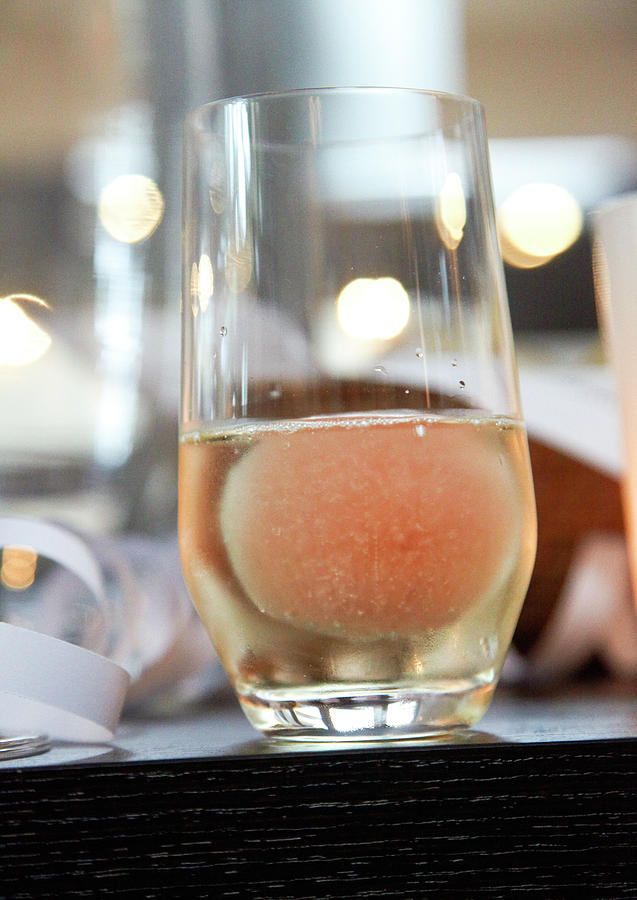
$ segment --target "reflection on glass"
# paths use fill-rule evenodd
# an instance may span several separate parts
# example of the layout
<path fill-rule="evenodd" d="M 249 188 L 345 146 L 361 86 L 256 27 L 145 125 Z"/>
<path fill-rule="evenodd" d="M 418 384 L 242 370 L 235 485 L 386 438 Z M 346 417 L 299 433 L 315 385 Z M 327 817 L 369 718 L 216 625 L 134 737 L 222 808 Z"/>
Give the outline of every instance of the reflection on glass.
<path fill-rule="evenodd" d="M 32 295 L 22 294 L 13 294 L 0 299 L 0 365 L 20 366 L 29 364 L 41 357 L 48 349 L 51 343 L 51 338 L 48 333 L 29 317 L 16 301 L 21 300 L 33 302 L 48 308 L 48 304 L 39 298 Z"/>
<path fill-rule="evenodd" d="M 340 325 L 345 332 L 352 337 L 360 340 L 391 339 L 401 333 L 407 324 L 409 317 L 409 299 L 406 291 L 400 282 L 393 278 L 386 277 L 378 279 L 357 278 L 347 284 L 340 292 L 337 303 L 337 312 Z"/>
<path fill-rule="evenodd" d="M 212 265 L 210 258 L 207 254 L 202 254 L 199 260 L 199 263 L 193 262 L 191 269 L 190 280 L 190 293 L 192 313 L 196 317 L 200 311 L 205 312 L 208 306 L 214 290 L 214 275 Z"/>
<path fill-rule="evenodd" d="M 231 245 L 226 256 L 226 269 L 225 274 L 226 282 L 230 290 L 234 293 L 239 293 L 246 289 L 252 277 L 252 254 L 249 246 L 245 245 L 238 247 Z"/>
<path fill-rule="evenodd" d="M 204 312 L 207 308 L 214 291 L 214 278 L 212 264 L 210 258 L 207 254 L 203 254 L 200 258 L 198 270 L 197 289 L 200 309 Z"/>
<path fill-rule="evenodd" d="M 447 176 L 439 196 L 436 209 L 436 224 L 441 239 L 450 250 L 456 249 L 462 239 L 466 220 L 466 201 L 460 177 L 457 173 L 451 172 Z"/>

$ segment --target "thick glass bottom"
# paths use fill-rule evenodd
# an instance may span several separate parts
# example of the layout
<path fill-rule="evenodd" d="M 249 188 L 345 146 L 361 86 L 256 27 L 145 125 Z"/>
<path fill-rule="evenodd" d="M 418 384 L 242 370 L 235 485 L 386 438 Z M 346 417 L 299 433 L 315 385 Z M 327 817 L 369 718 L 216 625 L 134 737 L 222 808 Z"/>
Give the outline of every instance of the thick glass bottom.
<path fill-rule="evenodd" d="M 355 741 L 403 740 L 438 736 L 474 725 L 486 711 L 497 683 L 493 670 L 471 680 L 438 682 L 424 687 L 346 686 L 325 686 L 314 691 L 306 689 L 296 691 L 281 688 L 268 691 L 239 692 L 239 701 L 250 723 L 258 730 L 271 737 L 289 740 L 336 742 Z"/>

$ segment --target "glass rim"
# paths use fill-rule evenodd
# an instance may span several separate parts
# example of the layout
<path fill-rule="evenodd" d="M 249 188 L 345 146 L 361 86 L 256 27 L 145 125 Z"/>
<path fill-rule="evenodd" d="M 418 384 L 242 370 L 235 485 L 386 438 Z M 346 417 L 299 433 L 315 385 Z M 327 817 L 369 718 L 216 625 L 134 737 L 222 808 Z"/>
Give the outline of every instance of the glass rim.
<path fill-rule="evenodd" d="M 193 121 L 198 117 L 215 109 L 241 102 L 251 102 L 290 99 L 306 96 L 366 95 L 382 94 L 414 95 L 483 111 L 482 102 L 466 94 L 402 86 L 366 85 L 340 85 L 338 86 L 324 86 L 238 94 L 215 99 L 199 105 L 189 110 L 186 115 L 186 122 Z"/>

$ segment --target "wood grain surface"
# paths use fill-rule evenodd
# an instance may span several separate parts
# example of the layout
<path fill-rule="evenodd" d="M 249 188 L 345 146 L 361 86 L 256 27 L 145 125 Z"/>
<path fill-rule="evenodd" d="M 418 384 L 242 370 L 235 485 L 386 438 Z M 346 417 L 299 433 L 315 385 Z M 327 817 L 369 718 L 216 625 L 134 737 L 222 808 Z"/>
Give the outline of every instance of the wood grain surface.
<path fill-rule="evenodd" d="M 528 745 L 498 744 L 371 750 L 112 765 L 21 768 L 4 771 L 0 799 L 2 859 L 1 896 L 13 900 L 36 897 L 213 898 L 342 898 L 347 897 L 636 898 L 635 854 L 637 739 Z"/>

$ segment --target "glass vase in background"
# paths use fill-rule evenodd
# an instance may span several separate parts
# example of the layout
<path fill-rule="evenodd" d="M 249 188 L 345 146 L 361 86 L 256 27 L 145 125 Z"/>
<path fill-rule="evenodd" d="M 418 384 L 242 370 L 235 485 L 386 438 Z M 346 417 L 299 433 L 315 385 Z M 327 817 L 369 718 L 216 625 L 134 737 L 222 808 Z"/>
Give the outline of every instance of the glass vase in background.
<path fill-rule="evenodd" d="M 0 552 L 0 621 L 32 629 L 103 654 L 125 666 L 133 679 L 128 702 L 170 706 L 203 693 L 213 654 L 199 652 L 201 628 L 183 585 L 176 548 L 177 428 L 179 355 L 173 339 L 179 323 L 179 254 L 165 252 L 179 243 L 179 153 L 183 112 L 179 104 L 188 74 L 158 63 L 167 56 L 165 43 L 183 37 L 183 16 L 166 4 L 70 0 L 62 4 L 42 4 L 37 0 L 9 0 L 0 19 L 4 125 L 0 140 L 0 413 L 0 520 L 4 526 Z M 92 559 L 103 588 L 99 597 L 68 566 L 75 552 Z M 55 556 L 55 547 L 67 545 L 75 549 L 66 563 Z M 177 277 L 171 289 L 170 269 Z"/>
<path fill-rule="evenodd" d="M 183 286 L 183 386 L 179 472 L 179 527 L 182 563 L 191 594 L 249 720 L 266 734 L 299 739 L 348 740 L 424 736 L 474 724 L 485 711 L 495 688 L 529 581 L 535 550 L 535 511 L 526 435 L 521 416 L 509 317 L 495 232 L 483 115 L 477 102 L 448 95 L 403 90 L 330 89 L 238 98 L 206 105 L 188 116 L 185 149 Z"/>
<path fill-rule="evenodd" d="M 635 284 L 637 276 L 637 192 L 631 192 L 609 199 L 594 212 L 592 218 L 595 236 L 593 254 L 597 308 L 606 350 L 614 372 L 621 419 L 624 467 L 622 479 L 622 495 L 626 536 L 632 582 L 633 601 L 637 604 L 637 409 L 635 401 L 637 386 L 637 368 L 634 349 L 637 336 L 637 308 L 635 302 Z"/>
<path fill-rule="evenodd" d="M 0 440 L 0 512 L 51 519 L 91 534 L 111 534 L 127 530 L 157 533 L 173 527 L 177 479 L 170 475 L 176 429 L 157 401 L 165 344 L 159 332 L 165 318 L 162 272 L 163 177 L 157 151 L 157 119 L 149 86 L 150 41 L 145 27 L 146 5 L 127 11 L 122 4 L 99 0 L 88 9 L 74 1 L 46 8 L 27 0 L 7 5 L 0 32 L 6 91 L 5 128 L 0 144 L 0 180 L 3 263 L 0 278 L 0 406 L 4 423 Z"/>

